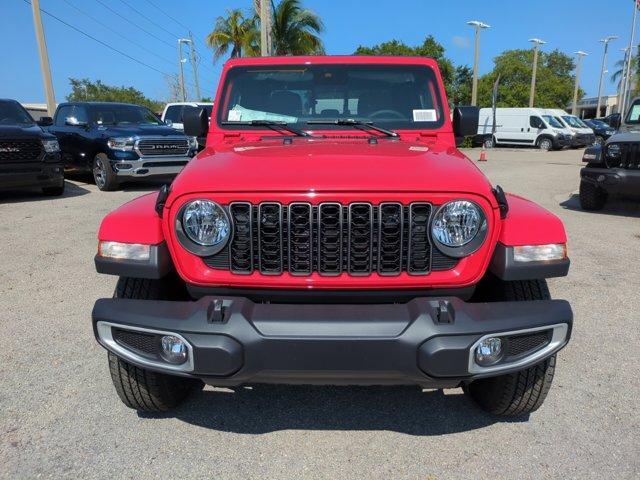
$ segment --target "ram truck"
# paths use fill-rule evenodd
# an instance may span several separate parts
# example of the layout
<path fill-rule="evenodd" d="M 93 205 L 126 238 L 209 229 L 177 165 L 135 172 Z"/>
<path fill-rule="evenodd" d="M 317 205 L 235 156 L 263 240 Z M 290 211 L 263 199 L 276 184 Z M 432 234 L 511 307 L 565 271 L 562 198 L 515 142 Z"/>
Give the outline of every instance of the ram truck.
<path fill-rule="evenodd" d="M 551 386 L 558 352 L 570 339 L 573 313 L 567 301 L 551 299 L 545 279 L 568 274 L 567 239 L 561 220 L 541 207 L 492 184 L 455 145 L 477 132 L 478 109 L 458 106 L 451 115 L 437 61 L 421 57 L 328 57 L 236 58 L 225 63 L 210 122 L 205 111 L 193 111 L 184 116 L 185 134 L 207 138 L 206 146 L 168 186 L 129 202 L 106 216 L 98 232 L 97 272 L 119 276 L 113 298 L 98 299 L 91 314 L 95 338 L 107 351 L 111 377 L 118 395 L 127 406 L 142 411 L 170 410 L 203 385 L 233 387 L 255 384 L 414 385 L 426 389 L 461 388 L 484 409 L 498 415 L 526 415 L 541 406 Z"/>

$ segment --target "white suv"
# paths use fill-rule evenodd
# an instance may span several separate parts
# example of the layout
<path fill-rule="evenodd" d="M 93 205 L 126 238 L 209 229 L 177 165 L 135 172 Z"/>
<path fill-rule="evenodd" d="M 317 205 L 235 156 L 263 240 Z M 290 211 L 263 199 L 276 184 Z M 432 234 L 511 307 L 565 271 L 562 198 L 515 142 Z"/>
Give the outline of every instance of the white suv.
<path fill-rule="evenodd" d="M 161 116 L 162 120 L 173 128 L 182 131 L 183 129 L 183 115 L 186 110 L 190 108 L 202 108 L 207 111 L 208 117 L 210 118 L 213 106 L 213 103 L 201 102 L 179 102 L 175 103 L 168 103 L 165 107 Z"/>

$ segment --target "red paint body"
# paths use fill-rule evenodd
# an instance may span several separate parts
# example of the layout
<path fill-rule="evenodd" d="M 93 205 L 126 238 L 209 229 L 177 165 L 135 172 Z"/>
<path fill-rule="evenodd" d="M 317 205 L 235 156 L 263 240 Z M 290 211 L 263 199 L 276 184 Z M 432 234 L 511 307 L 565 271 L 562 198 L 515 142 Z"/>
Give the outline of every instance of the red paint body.
<path fill-rule="evenodd" d="M 400 141 L 383 140 L 369 145 L 363 132 L 349 132 L 364 138 L 339 139 L 334 130 L 313 129 L 314 134 L 328 136 L 323 139 L 297 138 L 288 146 L 280 139 L 260 139 L 275 134 L 270 130 L 223 130 L 217 125 L 215 111 L 212 118 L 205 150 L 189 163 L 174 181 L 161 220 L 154 210 L 155 194 L 147 195 L 126 204 L 105 218 L 98 233 L 101 240 L 156 244 L 166 240 L 178 274 L 187 282 L 199 285 L 288 288 L 365 289 L 462 287 L 477 283 L 485 273 L 497 241 L 510 245 L 566 243 L 566 235 L 562 224 L 557 217 L 535 204 L 514 195 L 509 195 L 510 212 L 507 219 L 501 220 L 491 184 L 480 170 L 456 148 L 448 107 L 444 101 L 445 123 L 438 129 L 400 131 Z M 232 201 L 277 201 L 287 204 L 294 201 L 305 201 L 315 204 L 327 201 L 341 202 L 366 201 L 375 204 L 385 201 L 397 201 L 408 204 L 414 201 L 428 201 L 438 205 L 453 199 L 465 198 L 473 200 L 483 208 L 488 220 L 488 237 L 480 249 L 464 259 L 452 270 L 431 273 L 425 276 L 413 276 L 406 273 L 392 277 L 373 274 L 366 277 L 356 277 L 345 274 L 335 277 L 326 277 L 314 274 L 305 278 L 284 273 L 278 276 L 240 275 L 207 267 L 201 258 L 186 251 L 176 239 L 173 226 L 176 213 L 184 203 L 195 198 L 207 198 L 224 205 Z M 281 58 L 254 58 L 229 61 L 224 68 L 215 103 L 216 107 L 223 104 L 222 90 L 227 72 L 236 65 L 278 65 L 334 63 L 426 65 L 436 71 L 441 97 L 446 98 L 437 64 L 431 59 L 407 57 L 285 57 Z"/>

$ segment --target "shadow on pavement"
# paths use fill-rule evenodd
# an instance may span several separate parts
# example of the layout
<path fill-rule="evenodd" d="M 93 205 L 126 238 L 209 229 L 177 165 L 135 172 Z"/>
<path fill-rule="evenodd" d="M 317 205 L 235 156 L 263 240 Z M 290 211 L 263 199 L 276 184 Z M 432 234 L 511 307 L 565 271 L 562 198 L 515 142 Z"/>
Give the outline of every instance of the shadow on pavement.
<path fill-rule="evenodd" d="M 39 187 L 12 191 L 0 191 L 0 203 L 11 203 L 56 200 L 81 196 L 90 193 L 90 191 L 74 183 L 66 181 L 64 194 L 60 196 L 52 196 L 44 195 Z"/>
<path fill-rule="evenodd" d="M 608 199 L 603 209 L 598 211 L 586 211 L 581 208 L 578 194 L 572 194 L 568 199 L 560 203 L 559 205 L 567 210 L 578 211 L 593 214 L 622 216 L 640 218 L 640 201 L 637 199 L 627 199 L 613 196 Z"/>
<path fill-rule="evenodd" d="M 441 391 L 423 391 L 417 387 L 348 387 L 260 385 L 248 388 L 205 390 L 193 396 L 174 412 L 166 414 L 138 414 L 143 418 L 176 418 L 193 425 L 226 432 L 249 434 L 261 434 L 284 430 L 372 430 L 391 431 L 419 436 L 434 436 L 478 429 L 500 422 L 522 422 L 528 420 L 528 416 L 511 419 L 504 419 L 484 413 L 460 392 L 449 390 L 446 395 Z"/>

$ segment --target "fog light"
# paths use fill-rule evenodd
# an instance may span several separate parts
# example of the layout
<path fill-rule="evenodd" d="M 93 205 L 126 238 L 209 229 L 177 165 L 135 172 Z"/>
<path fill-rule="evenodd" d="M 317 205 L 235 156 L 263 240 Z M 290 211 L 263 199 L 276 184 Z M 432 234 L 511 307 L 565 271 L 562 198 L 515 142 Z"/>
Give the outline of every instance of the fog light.
<path fill-rule="evenodd" d="M 490 337 L 489 338 L 483 339 L 477 346 L 475 350 L 475 360 L 478 365 L 487 367 L 496 363 L 501 359 L 502 353 L 502 342 L 500 338 Z"/>
<path fill-rule="evenodd" d="M 186 362 L 188 358 L 188 348 L 186 343 L 178 337 L 171 335 L 166 335 L 161 337 L 161 357 L 168 362 L 176 365 L 181 364 Z"/>

